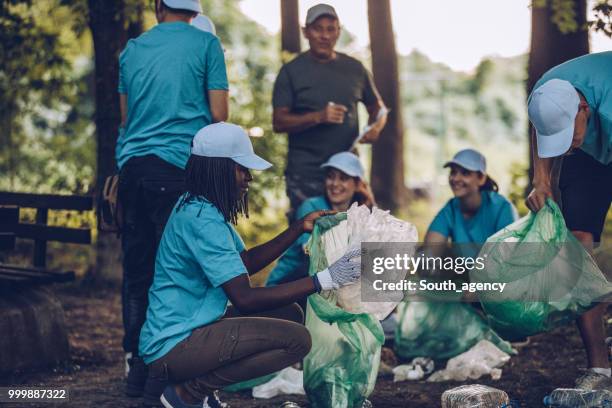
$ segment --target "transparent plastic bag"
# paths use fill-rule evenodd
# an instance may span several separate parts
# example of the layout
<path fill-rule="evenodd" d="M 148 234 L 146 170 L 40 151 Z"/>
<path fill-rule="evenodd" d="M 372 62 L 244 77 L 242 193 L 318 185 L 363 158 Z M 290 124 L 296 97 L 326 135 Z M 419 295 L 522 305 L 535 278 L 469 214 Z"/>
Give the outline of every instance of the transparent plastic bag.
<path fill-rule="evenodd" d="M 486 340 L 482 340 L 469 350 L 448 360 L 447 364 L 445 369 L 434 373 L 426 380 L 430 382 L 453 381 L 465 381 L 469 379 L 474 380 L 486 375 L 490 375 L 492 379 L 497 380 L 501 377 L 501 373 L 500 367 L 510 360 L 510 356 L 506 353 L 499 349 L 492 343 Z"/>
<path fill-rule="evenodd" d="M 554 201 L 548 199 L 545 206 L 535 214 L 531 213 L 490 237 L 478 255 L 485 260 L 485 268 L 481 270 L 474 269 L 470 271 L 471 282 L 503 282 L 507 284 L 503 292 L 479 292 L 479 297 L 492 327 L 504 338 L 512 339 L 547 331 L 559 325 L 572 321 L 600 301 L 609 301 L 612 293 L 612 286 L 604 276 L 591 256 L 566 227 L 561 211 Z"/>
<path fill-rule="evenodd" d="M 336 291 L 327 291 L 309 296 L 306 317 L 306 325 L 312 337 L 312 348 L 304 360 L 304 389 L 313 408 L 327 408 L 360 407 L 374 389 L 380 360 L 380 351 L 385 338 L 380 323 L 374 316 L 364 313 L 351 313 L 337 306 L 338 300 Z M 322 234 L 346 219 L 346 213 L 325 217 L 317 222 L 308 245 L 308 251 L 310 255 L 310 275 L 324 269 L 329 265 L 321 237 Z"/>
<path fill-rule="evenodd" d="M 420 356 L 441 359 L 452 357 L 464 352 L 483 339 L 489 340 L 506 353 L 513 353 L 511 345 L 502 339 L 491 329 L 483 318 L 469 304 L 441 301 L 436 302 L 428 301 L 410 301 L 401 303 L 398 307 L 399 323 L 396 328 L 395 341 L 394 347 L 397 354 L 406 359 Z"/>
<path fill-rule="evenodd" d="M 327 229 L 325 233 L 320 237 L 328 264 L 332 264 L 350 249 L 360 248 L 362 242 L 401 242 L 414 243 L 418 241 L 418 233 L 413 224 L 395 218 L 387 212 L 374 207 L 371 211 L 366 205 L 359 206 L 355 202 L 346 213 L 346 217 L 331 229 Z M 379 320 L 383 320 L 394 310 L 398 303 L 397 301 L 377 302 L 365 302 L 361 300 L 361 280 L 354 284 L 348 285 L 337 290 L 337 301 L 339 306 L 352 313 L 367 313 L 372 314 Z M 356 262 L 361 261 L 357 257 Z M 398 279 L 404 278 L 401 275 Z"/>

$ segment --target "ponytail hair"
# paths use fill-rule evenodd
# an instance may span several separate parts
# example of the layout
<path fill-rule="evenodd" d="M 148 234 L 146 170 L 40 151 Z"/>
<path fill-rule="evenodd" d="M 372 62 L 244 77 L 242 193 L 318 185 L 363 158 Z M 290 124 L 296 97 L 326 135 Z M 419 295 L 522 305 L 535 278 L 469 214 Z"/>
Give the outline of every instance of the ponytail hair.
<path fill-rule="evenodd" d="M 486 179 L 484 184 L 480 187 L 479 191 L 491 191 L 498 192 L 499 188 L 497 182 L 494 180 L 488 175 L 486 175 Z"/>

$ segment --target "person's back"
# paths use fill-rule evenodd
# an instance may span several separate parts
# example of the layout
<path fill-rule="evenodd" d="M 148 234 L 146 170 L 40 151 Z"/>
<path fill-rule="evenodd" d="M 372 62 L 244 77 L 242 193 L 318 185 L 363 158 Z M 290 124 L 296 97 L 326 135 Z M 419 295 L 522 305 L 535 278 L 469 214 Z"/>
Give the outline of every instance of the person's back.
<path fill-rule="evenodd" d="M 159 24 L 136 39 L 129 41 L 120 57 L 119 87 L 122 126 L 117 144 L 116 155 L 119 171 L 119 198 L 123 211 L 123 222 L 121 234 L 123 257 L 123 279 L 122 298 L 124 333 L 123 345 L 129 367 L 126 392 L 128 396 L 140 396 L 144 390 L 144 401 L 156 403 L 164 385 L 158 388 L 145 384 L 148 370 L 138 352 L 139 338 L 148 303 L 147 294 L 152 281 L 156 252 L 170 212 L 184 188 L 184 171 L 190 151 L 191 141 L 198 130 L 205 125 L 226 120 L 228 113 L 228 86 L 223 52 L 219 40 L 213 35 L 192 26 L 191 21 L 202 9 L 199 0 L 156 0 L 156 17 Z"/>
<path fill-rule="evenodd" d="M 585 98 L 589 106 L 593 120 L 589 120 L 586 129 L 586 135 L 580 149 L 588 154 L 604 165 L 612 164 L 612 99 L 609 95 L 612 95 L 612 51 L 589 54 L 570 60 L 551 69 L 542 76 L 535 85 L 533 89 L 537 89 L 551 79 L 560 79 L 570 82 Z"/>
<path fill-rule="evenodd" d="M 213 122 L 206 90 L 226 90 L 228 86 L 222 49 L 218 38 L 183 21 L 159 24 L 136 39 L 129 41 L 120 58 L 120 77 L 119 92 L 127 95 L 128 114 L 124 130 L 117 143 L 117 161 L 120 168 L 131 157 L 153 154 L 178 167 L 184 168 L 188 157 L 190 144 L 194 134 L 202 127 Z"/>

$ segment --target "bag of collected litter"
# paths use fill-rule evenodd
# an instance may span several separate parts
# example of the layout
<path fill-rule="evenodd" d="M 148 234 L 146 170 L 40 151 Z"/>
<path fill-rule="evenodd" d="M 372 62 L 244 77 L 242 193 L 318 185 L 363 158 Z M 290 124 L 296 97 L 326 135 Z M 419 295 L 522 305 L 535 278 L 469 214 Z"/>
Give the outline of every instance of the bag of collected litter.
<path fill-rule="evenodd" d="M 375 207 L 371 210 L 365 205 L 359 206 L 355 202 L 346 213 L 346 219 L 341 221 L 331 229 L 327 229 L 320 238 L 323 250 L 329 264 L 338 259 L 351 248 L 359 248 L 362 242 L 377 243 L 391 242 L 398 243 L 415 243 L 419 240 L 416 228 L 413 224 L 400 220 L 390 215 L 388 211 L 384 211 Z M 395 308 L 401 299 L 401 295 L 396 301 L 365 302 L 361 300 L 361 280 L 353 284 L 342 287 L 337 292 L 337 301 L 339 306 L 352 313 L 367 313 L 372 314 L 379 320 L 385 319 Z M 409 245 L 404 247 L 405 252 L 410 256 L 414 251 L 414 245 Z M 398 281 L 404 278 L 405 274 L 394 276 Z"/>
<path fill-rule="evenodd" d="M 338 291 L 326 291 L 309 296 L 306 317 L 306 325 L 312 337 L 312 348 L 304 360 L 304 387 L 312 408 L 321 408 L 360 407 L 373 390 L 377 375 L 381 348 L 384 341 L 384 334 L 378 320 L 373 315 L 364 313 L 351 313 L 338 306 Z M 310 275 L 325 269 L 329 263 L 321 236 L 347 219 L 346 212 L 318 219 L 308 245 L 308 251 L 310 255 Z"/>
<path fill-rule="evenodd" d="M 535 214 L 531 213 L 490 237 L 482 248 L 479 257 L 484 258 L 483 270 L 474 269 L 470 271 L 471 282 L 496 283 L 507 283 L 504 292 L 479 291 L 479 298 L 493 328 L 504 338 L 512 339 L 547 331 L 557 326 L 573 320 L 600 301 L 609 301 L 612 293 L 612 285 L 604 276 L 591 256 L 566 227 L 561 211 L 554 201 L 548 199 L 545 206 Z"/>
<path fill-rule="evenodd" d="M 441 395 L 442 408 L 506 408 L 512 406 L 508 396 L 506 392 L 490 387 L 478 384 L 460 386 L 446 391 Z"/>
<path fill-rule="evenodd" d="M 490 341 L 506 353 L 513 353 L 511 345 L 502 339 L 491 329 L 483 318 L 468 304 L 455 302 L 441 301 L 436 302 L 428 301 L 409 301 L 401 303 L 398 307 L 399 321 L 395 336 L 395 350 L 398 355 L 406 359 L 420 356 L 441 359 L 452 357 L 464 352 L 481 340 L 485 339 Z"/>

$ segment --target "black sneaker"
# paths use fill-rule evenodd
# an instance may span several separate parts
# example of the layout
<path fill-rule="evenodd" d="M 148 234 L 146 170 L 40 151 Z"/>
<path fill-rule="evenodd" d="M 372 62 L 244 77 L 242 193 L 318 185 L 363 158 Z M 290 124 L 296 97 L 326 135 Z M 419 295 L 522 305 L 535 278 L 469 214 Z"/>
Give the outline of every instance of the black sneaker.
<path fill-rule="evenodd" d="M 206 397 L 205 398 L 203 402 L 202 408 L 230 408 L 229 404 L 221 402 L 218 395 L 218 391 L 214 391 L 214 392 L 210 394 Z"/>
<path fill-rule="evenodd" d="M 127 376 L 126 383 L 126 395 L 129 397 L 139 397 L 142 395 L 145 384 L 147 378 L 148 370 L 146 365 L 142 359 L 138 356 L 134 356 L 128 359 L 128 363 L 130 368 Z"/>
<path fill-rule="evenodd" d="M 164 391 L 168 383 L 167 379 L 161 378 L 155 378 L 148 376 L 145 383 L 143 393 L 142 392 L 143 400 L 143 405 L 148 408 L 149 407 L 160 407 L 160 398 Z"/>

